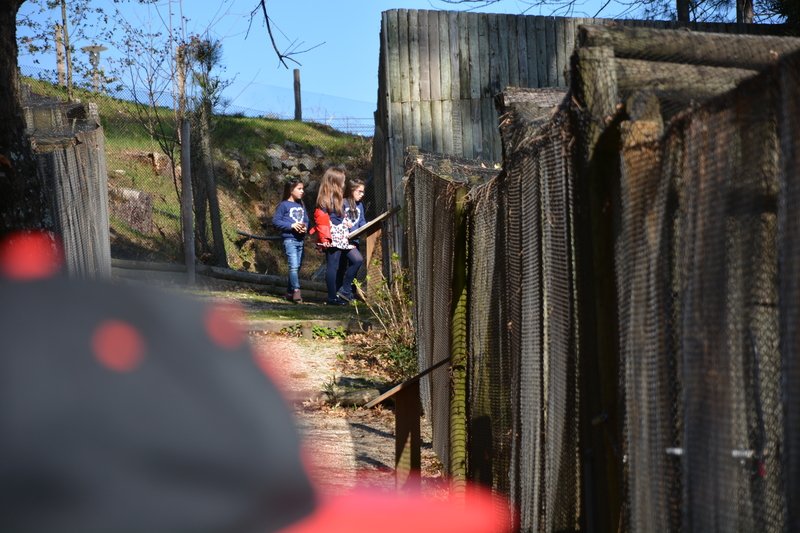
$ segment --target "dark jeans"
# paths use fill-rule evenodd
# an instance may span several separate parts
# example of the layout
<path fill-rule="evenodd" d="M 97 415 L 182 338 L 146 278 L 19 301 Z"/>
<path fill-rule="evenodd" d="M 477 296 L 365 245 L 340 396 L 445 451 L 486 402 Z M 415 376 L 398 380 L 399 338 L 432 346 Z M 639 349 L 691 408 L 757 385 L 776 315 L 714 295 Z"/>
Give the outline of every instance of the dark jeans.
<path fill-rule="evenodd" d="M 328 248 L 326 251 L 327 256 L 326 271 L 326 281 L 328 292 L 328 299 L 332 300 L 336 298 L 337 289 L 342 288 L 348 293 L 355 277 L 363 262 L 363 257 L 358 249 L 344 250 L 336 248 Z"/>

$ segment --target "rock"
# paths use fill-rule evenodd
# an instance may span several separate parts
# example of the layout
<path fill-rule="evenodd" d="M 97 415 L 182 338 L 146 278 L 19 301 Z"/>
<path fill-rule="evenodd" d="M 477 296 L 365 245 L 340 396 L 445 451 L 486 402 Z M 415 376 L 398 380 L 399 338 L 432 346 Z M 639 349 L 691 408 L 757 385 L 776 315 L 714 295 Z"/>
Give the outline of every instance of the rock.
<path fill-rule="evenodd" d="M 108 187 L 109 213 L 126 223 L 134 230 L 146 235 L 150 235 L 153 231 L 153 223 L 152 219 L 153 205 L 153 196 L 143 191 L 119 187 Z"/>
<path fill-rule="evenodd" d="M 326 154 L 324 150 L 320 146 L 316 145 L 312 147 L 311 153 L 311 157 L 315 158 L 316 159 L 320 159 L 324 158 Z"/>
<path fill-rule="evenodd" d="M 311 173 L 307 171 L 304 171 L 300 173 L 300 178 L 302 179 L 304 183 L 309 183 L 310 181 Z"/>
<path fill-rule="evenodd" d="M 293 166 L 289 171 L 288 174 L 293 177 L 298 177 L 302 174 L 297 166 Z"/>
<path fill-rule="evenodd" d="M 283 162 L 280 158 L 276 158 L 272 157 L 269 164 L 270 168 L 271 168 L 275 170 L 279 170 L 283 168 Z"/>
<path fill-rule="evenodd" d="M 300 159 L 297 164 L 298 168 L 302 171 L 312 171 L 317 165 L 315 161 L 307 156 Z"/>
<path fill-rule="evenodd" d="M 265 155 L 270 158 L 275 159 L 281 160 L 287 155 L 283 151 L 278 148 L 272 147 L 266 150 Z"/>
<path fill-rule="evenodd" d="M 266 132 L 260 128 L 255 128 L 254 131 L 254 133 L 260 137 L 264 137 L 266 136 Z"/>
<path fill-rule="evenodd" d="M 298 162 L 294 157 L 288 157 L 282 161 L 282 164 L 283 168 L 290 169 L 297 166 Z"/>
<path fill-rule="evenodd" d="M 302 146 L 301 145 L 290 140 L 286 140 L 284 143 L 284 147 L 289 150 L 292 151 L 298 152 L 302 150 Z"/>

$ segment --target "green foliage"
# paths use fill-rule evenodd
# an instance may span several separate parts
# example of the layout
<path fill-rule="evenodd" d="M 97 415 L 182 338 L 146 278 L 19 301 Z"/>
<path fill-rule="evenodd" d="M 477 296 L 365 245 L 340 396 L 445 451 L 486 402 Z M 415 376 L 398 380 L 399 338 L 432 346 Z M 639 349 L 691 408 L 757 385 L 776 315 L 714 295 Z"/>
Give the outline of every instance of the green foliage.
<path fill-rule="evenodd" d="M 302 337 L 302 328 L 301 324 L 294 324 L 281 328 L 280 333 L 287 336 L 294 337 Z"/>
<path fill-rule="evenodd" d="M 371 298 L 364 295 L 359 286 L 359 290 L 368 309 L 381 326 L 378 330 L 371 333 L 359 348 L 376 357 L 392 383 L 398 383 L 413 377 L 418 371 L 416 339 L 412 316 L 412 302 L 410 296 L 410 280 L 408 271 L 401 266 L 399 256 L 392 253 L 391 264 L 392 274 L 390 280 L 383 277 Z"/>
<path fill-rule="evenodd" d="M 343 340 L 347 338 L 347 333 L 343 327 L 332 328 L 321 326 L 314 325 L 312 328 L 312 338 L 317 339 L 338 339 Z"/>

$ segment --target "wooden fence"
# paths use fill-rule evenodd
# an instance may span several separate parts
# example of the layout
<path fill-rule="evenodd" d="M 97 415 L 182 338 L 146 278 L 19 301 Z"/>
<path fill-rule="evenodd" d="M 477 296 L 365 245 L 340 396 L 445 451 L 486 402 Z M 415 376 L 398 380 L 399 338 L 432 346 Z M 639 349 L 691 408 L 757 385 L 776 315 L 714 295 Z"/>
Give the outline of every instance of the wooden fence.
<path fill-rule="evenodd" d="M 473 159 L 484 159 L 488 164 L 502 159 L 497 112 L 492 98 L 507 87 L 563 87 L 569 84 L 569 63 L 578 33 L 577 26 L 585 24 L 611 24 L 672 29 L 682 26 L 694 31 L 765 34 L 775 30 L 775 26 L 714 23 L 688 23 L 515 15 L 398 9 L 382 12 L 379 89 L 374 142 L 375 183 L 379 203 L 385 198 L 387 208 L 402 204 L 403 153 L 406 147 L 413 145 L 425 150 Z M 396 249 L 402 250 L 402 239 L 395 240 Z M 399 239 L 402 233 L 399 226 L 393 234 Z"/>

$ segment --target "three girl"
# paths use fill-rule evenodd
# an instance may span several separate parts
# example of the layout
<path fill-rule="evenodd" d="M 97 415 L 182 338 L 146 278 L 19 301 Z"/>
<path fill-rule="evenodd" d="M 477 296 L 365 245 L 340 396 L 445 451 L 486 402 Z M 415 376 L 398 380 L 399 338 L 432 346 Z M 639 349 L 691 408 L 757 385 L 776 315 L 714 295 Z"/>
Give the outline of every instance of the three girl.
<path fill-rule="evenodd" d="M 345 193 L 345 173 L 341 170 L 330 168 L 322 176 L 314 217 L 316 225 L 310 232 L 317 234 L 317 245 L 326 255 L 326 281 L 328 292 L 326 305 L 345 305 L 353 299 L 351 286 L 357 272 L 363 262 L 363 258 L 357 248 L 357 243 L 352 243 L 349 238 L 350 232 L 365 224 L 364 213 L 360 202 L 365 187 L 361 180 L 351 180 Z"/>
<path fill-rule="evenodd" d="M 285 183 L 282 200 L 277 209 L 272 221 L 275 226 L 281 230 L 284 246 L 288 261 L 289 270 L 286 300 L 298 303 L 302 302 L 299 284 L 299 270 L 302 263 L 304 248 L 304 240 L 307 230 L 309 219 L 302 201 L 304 190 L 304 182 L 298 178 L 292 178 Z"/>

